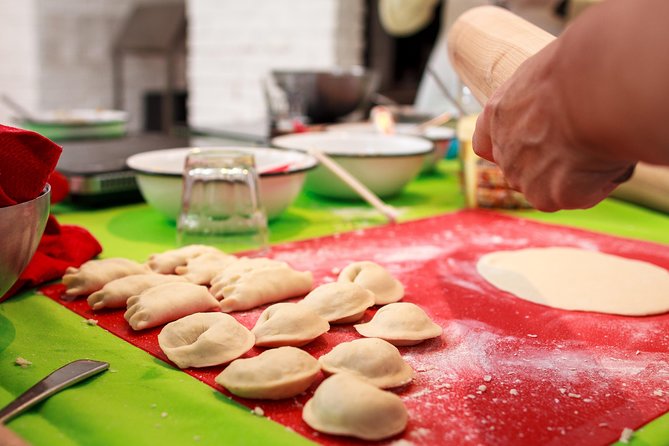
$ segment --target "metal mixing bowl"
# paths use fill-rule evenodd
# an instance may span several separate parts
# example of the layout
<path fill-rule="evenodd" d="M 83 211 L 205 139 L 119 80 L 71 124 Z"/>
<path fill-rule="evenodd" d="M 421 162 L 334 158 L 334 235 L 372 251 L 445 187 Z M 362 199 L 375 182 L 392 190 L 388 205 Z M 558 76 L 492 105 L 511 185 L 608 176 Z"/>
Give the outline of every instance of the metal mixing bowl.
<path fill-rule="evenodd" d="M 299 107 L 309 119 L 311 123 L 331 123 L 357 110 L 362 109 L 368 105 L 372 94 L 377 90 L 378 76 L 372 71 L 363 67 L 357 66 L 349 68 L 337 68 L 329 70 L 276 70 L 271 73 L 277 85 L 286 95 L 292 107 Z"/>
<path fill-rule="evenodd" d="M 3 241 L 0 251 L 0 299 L 11 288 L 30 261 L 37 248 L 45 227 L 50 208 L 50 187 L 48 183 L 42 193 L 35 199 L 14 205 L 0 208 L 0 231 Z"/>

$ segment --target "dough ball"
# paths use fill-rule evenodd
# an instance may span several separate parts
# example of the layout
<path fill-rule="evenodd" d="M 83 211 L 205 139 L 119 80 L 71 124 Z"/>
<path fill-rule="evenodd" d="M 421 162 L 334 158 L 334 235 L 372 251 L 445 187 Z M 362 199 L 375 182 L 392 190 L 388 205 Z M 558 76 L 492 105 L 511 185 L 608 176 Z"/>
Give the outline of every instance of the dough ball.
<path fill-rule="evenodd" d="M 317 360 L 304 351 L 294 347 L 280 347 L 280 348 L 268 350 L 255 357 L 237 360 L 228 365 L 215 379 L 218 384 L 224 387 L 233 394 L 244 398 L 257 399 L 268 399 L 275 400 L 293 397 L 305 391 L 316 379 L 320 371 L 320 366 Z"/>
<path fill-rule="evenodd" d="M 351 323 L 360 320 L 363 316 L 366 309 L 374 305 L 374 297 L 373 293 L 351 282 L 333 282 L 319 286 L 308 294 L 299 304 L 307 306 L 331 323 Z"/>
<path fill-rule="evenodd" d="M 323 370 L 332 374 L 347 372 L 364 379 L 376 386 L 382 388 L 389 388 L 401 386 L 411 382 L 413 375 L 413 370 L 409 364 L 405 362 L 397 348 L 388 342 L 378 338 L 363 338 L 339 344 L 326 354 L 320 357 L 319 361 Z"/>
<path fill-rule="evenodd" d="M 404 286 L 396 279 L 382 266 L 370 261 L 361 261 L 350 264 L 341 271 L 338 277 L 338 281 L 343 282 L 352 282 L 374 293 L 376 305 L 383 305 L 401 300 L 404 296 Z"/>
<path fill-rule="evenodd" d="M 158 336 L 159 345 L 168 358 L 181 368 L 194 367 L 204 367 L 223 364 L 238 358 L 252 348 L 254 344 L 254 337 L 252 333 L 231 316 L 223 313 L 196 313 L 184 317 L 168 324 L 163 328 Z"/>
<path fill-rule="evenodd" d="M 381 390 L 374 386 L 349 374 L 341 373 L 332 376 L 323 381 L 316 390 L 312 398 L 304 406 L 302 416 L 304 421 L 311 427 L 320 432 L 337 435 L 353 436 L 365 440 L 381 440 L 400 433 L 405 429 L 408 419 L 407 410 L 399 397 L 391 392 Z"/>
<path fill-rule="evenodd" d="M 397 346 L 415 345 L 427 339 L 440 336 L 443 330 L 439 325 L 435 324 L 421 308 L 413 303 L 403 302 L 397 302 L 385 306 L 379 309 L 369 323 L 358 324 L 353 327 L 363 336 L 381 338 Z"/>

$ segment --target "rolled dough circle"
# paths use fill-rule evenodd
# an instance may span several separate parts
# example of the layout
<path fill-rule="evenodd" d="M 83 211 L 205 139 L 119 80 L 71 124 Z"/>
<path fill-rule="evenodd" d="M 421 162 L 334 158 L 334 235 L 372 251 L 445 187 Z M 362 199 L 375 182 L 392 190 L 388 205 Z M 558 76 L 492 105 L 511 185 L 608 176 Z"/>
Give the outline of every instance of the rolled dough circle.
<path fill-rule="evenodd" d="M 499 251 L 484 255 L 477 263 L 477 269 L 480 275 L 497 288 L 510 293 L 522 299 L 560 309 L 634 316 L 652 315 L 669 311 L 669 271 L 654 264 L 599 252 L 567 247 L 549 247 L 545 248 L 532 248 L 513 251 Z"/>

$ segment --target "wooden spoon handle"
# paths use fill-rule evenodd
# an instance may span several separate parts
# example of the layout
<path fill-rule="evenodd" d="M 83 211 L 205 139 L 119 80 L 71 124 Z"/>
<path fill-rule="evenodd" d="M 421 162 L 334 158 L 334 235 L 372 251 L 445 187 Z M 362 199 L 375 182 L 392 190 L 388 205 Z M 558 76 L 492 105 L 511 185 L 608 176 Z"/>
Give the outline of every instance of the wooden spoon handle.
<path fill-rule="evenodd" d="M 449 56 L 455 70 L 463 81 L 471 90 L 480 103 L 484 104 L 493 92 L 512 75 L 521 64 L 553 40 L 554 36 L 529 22 L 502 8 L 493 6 L 481 6 L 467 11 L 456 20 L 448 34 L 448 46 Z"/>

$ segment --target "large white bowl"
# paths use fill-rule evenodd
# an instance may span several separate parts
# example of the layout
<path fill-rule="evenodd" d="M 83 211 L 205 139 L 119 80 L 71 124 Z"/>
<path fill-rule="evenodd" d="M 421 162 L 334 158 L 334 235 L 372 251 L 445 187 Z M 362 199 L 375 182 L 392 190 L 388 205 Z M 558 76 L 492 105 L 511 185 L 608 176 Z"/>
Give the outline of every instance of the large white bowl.
<path fill-rule="evenodd" d="M 395 133 L 399 135 L 406 135 L 422 137 L 431 141 L 434 146 L 434 150 L 431 156 L 426 156 L 421 172 L 430 172 L 434 170 L 438 161 L 445 157 L 449 149 L 451 143 L 455 136 L 455 130 L 449 127 L 439 126 L 428 127 L 423 130 L 418 123 L 395 123 Z M 380 134 L 373 122 L 357 122 L 353 123 L 339 123 L 326 126 L 326 131 L 345 132 L 356 134 Z"/>
<path fill-rule="evenodd" d="M 408 182 L 412 180 L 420 172 L 426 157 L 431 155 L 433 146 L 431 142 L 423 138 L 410 136 L 369 134 L 359 134 L 344 132 L 317 132 L 286 135 L 272 139 L 272 145 L 281 148 L 307 151 L 314 149 L 327 154 L 379 197 L 388 197 L 398 194 Z M 305 185 L 305 189 L 324 196 L 346 199 L 360 199 L 359 195 L 324 166 L 320 165 L 308 173 Z"/>
<path fill-rule="evenodd" d="M 201 150 L 222 149 L 253 154 L 260 177 L 259 186 L 260 201 L 266 212 L 269 220 L 276 218 L 291 204 L 302 189 L 306 173 L 318 164 L 313 156 L 297 151 L 287 151 L 269 148 L 243 147 L 206 147 Z M 185 157 L 192 148 L 176 148 L 139 153 L 128 158 L 126 162 L 129 167 L 136 172 L 136 177 L 141 194 L 148 203 L 170 219 L 176 220 L 180 211 L 182 190 L 182 177 Z M 276 167 L 283 167 L 278 172 Z"/>

